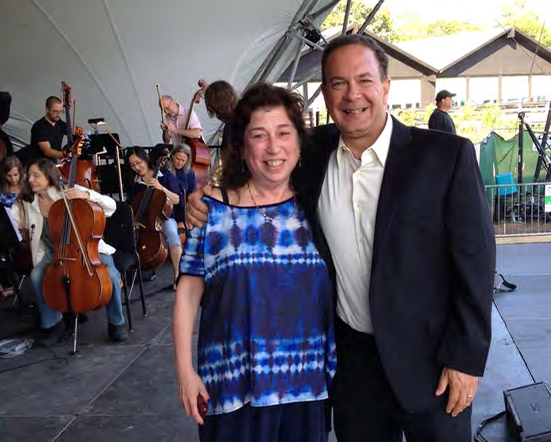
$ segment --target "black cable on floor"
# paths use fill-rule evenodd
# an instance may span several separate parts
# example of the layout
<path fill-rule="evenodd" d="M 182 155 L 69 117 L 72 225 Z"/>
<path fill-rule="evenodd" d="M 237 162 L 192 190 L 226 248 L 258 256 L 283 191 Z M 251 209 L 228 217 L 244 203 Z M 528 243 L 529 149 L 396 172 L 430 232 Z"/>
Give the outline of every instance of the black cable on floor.
<path fill-rule="evenodd" d="M 53 350 L 49 350 L 52 355 L 53 353 L 53 356 L 45 359 L 42 359 L 38 361 L 31 362 L 17 366 L 5 369 L 0 371 L 0 374 L 17 370 L 24 368 L 30 367 L 36 365 L 46 362 L 54 360 L 60 360 L 66 362 L 68 365 L 68 357 L 66 356 L 60 356 L 56 354 Z"/>

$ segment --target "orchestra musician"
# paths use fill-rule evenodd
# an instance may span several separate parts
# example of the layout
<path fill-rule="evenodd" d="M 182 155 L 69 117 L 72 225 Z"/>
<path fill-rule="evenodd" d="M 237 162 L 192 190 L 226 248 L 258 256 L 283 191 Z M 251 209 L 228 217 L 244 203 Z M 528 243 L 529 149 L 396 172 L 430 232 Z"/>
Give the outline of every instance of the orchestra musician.
<path fill-rule="evenodd" d="M 44 117 L 34 123 L 31 130 L 31 148 L 33 151 L 33 158 L 48 158 L 54 162 L 70 155 L 62 149 L 63 139 L 67 132 L 67 128 L 66 124 L 61 118 L 63 111 L 63 105 L 61 100 L 55 96 L 50 96 L 46 101 L 46 113 Z"/>
<path fill-rule="evenodd" d="M 14 156 L 7 156 L 2 159 L 0 163 L 0 203 L 7 208 L 11 208 L 20 192 L 25 175 L 23 166 L 18 158 Z"/>
<path fill-rule="evenodd" d="M 46 304 L 42 291 L 42 284 L 46 270 L 53 259 L 54 245 L 51 238 L 48 217 L 50 209 L 55 202 L 62 198 L 62 191 L 68 199 L 87 199 L 100 205 L 104 211 L 106 217 L 111 216 L 116 209 L 116 202 L 111 198 L 89 189 L 77 185 L 67 190 L 62 190 L 59 184 L 61 175 L 57 167 L 50 161 L 44 158 L 33 161 L 29 166 L 28 175 L 18 199 L 12 210 L 13 216 L 20 229 L 29 229 L 30 243 L 34 267 L 30 276 L 34 287 L 42 328 L 42 335 L 38 342 L 43 346 L 51 346 L 62 340 L 68 333 L 67 327 L 61 313 L 53 310 Z M 114 264 L 112 255 L 116 250 L 101 239 L 99 245 L 99 255 L 101 260 L 106 266 L 112 282 L 112 296 L 106 308 L 108 324 L 108 336 L 112 341 L 119 342 L 126 340 L 128 336 L 124 323 L 125 319 L 122 311 L 121 298 L 121 284 L 120 275 Z M 78 213 L 74 213 L 74 217 L 78 217 Z"/>
<path fill-rule="evenodd" d="M 159 172 L 157 178 L 154 178 L 154 168 L 146 151 L 141 147 L 135 147 L 127 149 L 126 162 L 135 175 L 134 181 L 127 192 L 127 199 L 131 205 L 133 199 L 139 192 L 144 191 L 150 186 L 162 191 L 166 194 L 167 198 L 171 200 L 174 206 L 179 205 L 181 195 L 176 177 L 166 168 L 162 168 Z M 174 270 L 174 282 L 177 278 L 179 273 L 179 264 L 182 251 L 182 246 L 178 233 L 178 229 L 173 210 L 170 218 L 163 223 L 162 232 L 166 238 L 168 243 L 170 259 Z M 172 288 L 176 290 L 175 281 Z"/>
<path fill-rule="evenodd" d="M 167 165 L 167 169 L 174 174 L 177 179 L 182 198 L 182 201 L 174 209 L 174 217 L 178 224 L 178 230 L 182 244 L 185 242 L 185 205 L 187 196 L 196 190 L 197 186 L 196 178 L 191 163 L 191 149 L 186 143 L 173 148 L 171 152 L 171 160 Z"/>
<path fill-rule="evenodd" d="M 222 135 L 221 146 L 223 148 L 229 144 L 229 123 L 239 99 L 238 95 L 232 85 L 225 81 L 222 80 L 211 83 L 206 89 L 204 98 L 207 111 L 210 118 L 216 118 L 225 124 Z"/>
<path fill-rule="evenodd" d="M 18 158 L 12 155 L 4 157 L 0 162 L 0 203 L 7 209 L 11 209 L 21 189 L 21 184 L 24 178 L 24 170 Z M 9 274 L 2 271 L 0 274 L 0 289 L 3 296 L 8 296 L 13 294 L 13 288 L 9 279 Z"/>
<path fill-rule="evenodd" d="M 167 164 L 167 169 L 175 176 L 181 189 L 185 195 L 187 195 L 195 191 L 197 187 L 195 174 L 191 165 L 191 156 L 190 147 L 186 144 L 182 144 L 182 145 L 174 147 L 171 152 L 171 162 Z"/>
<path fill-rule="evenodd" d="M 187 130 L 186 126 L 189 109 L 179 104 L 170 95 L 162 95 L 159 105 L 165 114 L 165 119 L 161 122 L 162 136 L 164 144 L 171 144 L 175 146 L 180 146 L 183 142 L 182 136 L 193 139 L 200 139 L 202 136 L 202 128 L 197 114 L 192 109 L 189 127 Z"/>

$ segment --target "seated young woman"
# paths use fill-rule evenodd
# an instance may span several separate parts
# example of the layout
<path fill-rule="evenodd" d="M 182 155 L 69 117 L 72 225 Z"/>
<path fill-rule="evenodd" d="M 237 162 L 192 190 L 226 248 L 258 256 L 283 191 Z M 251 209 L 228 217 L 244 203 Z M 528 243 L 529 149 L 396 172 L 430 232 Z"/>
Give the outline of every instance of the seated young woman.
<path fill-rule="evenodd" d="M 131 203 L 136 194 L 147 189 L 148 185 L 157 189 L 163 191 L 176 207 L 180 202 L 181 196 L 177 180 L 173 174 L 166 168 L 162 168 L 159 172 L 157 178 L 154 178 L 154 167 L 151 163 L 147 152 L 141 147 L 133 147 L 128 150 L 126 158 L 126 162 L 135 175 L 133 183 L 129 186 L 127 194 L 128 200 Z M 174 281 L 177 277 L 179 272 L 179 264 L 182 251 L 182 247 L 180 239 L 178 235 L 178 229 L 173 210 L 170 218 L 162 225 L 162 231 L 168 241 L 170 259 L 174 270 Z M 174 291 L 177 288 L 173 284 Z"/>
<path fill-rule="evenodd" d="M 30 278 L 33 284 L 43 333 L 39 342 L 44 346 L 51 346 L 63 339 L 67 334 L 67 328 L 60 312 L 55 311 L 46 303 L 43 295 L 42 286 L 46 270 L 53 260 L 55 246 L 52 241 L 48 219 L 49 213 L 53 204 L 62 198 L 64 193 L 69 200 L 76 199 L 87 199 L 100 205 L 104 211 L 106 217 L 112 216 L 116 209 L 116 202 L 111 198 L 80 186 L 64 190 L 59 186 L 61 176 L 58 168 L 49 159 L 39 159 L 31 163 L 28 170 L 28 175 L 17 201 L 12 208 L 12 214 L 20 229 L 29 229 L 30 237 L 30 244 L 34 267 L 31 273 Z M 125 319 L 122 311 L 120 275 L 114 264 L 112 255 L 116 250 L 101 239 L 98 246 L 100 259 L 106 266 L 112 282 L 112 296 L 106 308 L 108 324 L 108 335 L 111 340 L 118 342 L 126 340 L 128 336 L 124 323 Z"/>
<path fill-rule="evenodd" d="M 0 202 L 5 208 L 10 209 L 15 202 L 17 197 L 21 190 L 21 184 L 24 179 L 24 170 L 20 161 L 16 156 L 5 156 L 0 162 Z M 3 270 L 0 274 L 0 292 L 4 297 L 13 294 L 13 288 L 8 273 Z"/>
<path fill-rule="evenodd" d="M 0 202 L 4 207 L 11 208 L 21 190 L 21 183 L 23 182 L 25 175 L 23 167 L 19 159 L 14 156 L 5 156 L 0 163 Z"/>

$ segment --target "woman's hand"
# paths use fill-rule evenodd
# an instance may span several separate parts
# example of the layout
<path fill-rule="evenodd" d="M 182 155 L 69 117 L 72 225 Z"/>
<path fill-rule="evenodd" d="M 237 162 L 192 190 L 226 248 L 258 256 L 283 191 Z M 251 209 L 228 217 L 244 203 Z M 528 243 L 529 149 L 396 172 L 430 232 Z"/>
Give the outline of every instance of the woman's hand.
<path fill-rule="evenodd" d="M 146 182 L 147 185 L 153 187 L 158 190 L 163 190 L 163 187 L 156 178 L 152 178 Z"/>
<path fill-rule="evenodd" d="M 192 416 L 198 424 L 202 425 L 204 421 L 200 414 L 198 407 L 198 395 L 200 394 L 207 402 L 209 397 L 204 384 L 194 370 L 188 371 L 182 371 L 177 368 L 178 376 L 178 395 L 184 407 L 187 416 Z"/>

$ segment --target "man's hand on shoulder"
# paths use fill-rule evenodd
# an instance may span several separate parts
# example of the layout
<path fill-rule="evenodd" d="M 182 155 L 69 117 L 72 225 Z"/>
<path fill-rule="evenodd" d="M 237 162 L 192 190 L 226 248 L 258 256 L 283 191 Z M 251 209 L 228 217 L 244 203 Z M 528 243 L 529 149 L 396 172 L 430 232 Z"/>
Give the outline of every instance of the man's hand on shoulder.
<path fill-rule="evenodd" d="M 471 404 L 473 400 L 477 390 L 479 379 L 478 377 L 466 374 L 450 368 L 444 368 L 441 375 L 435 395 L 439 396 L 443 395 L 449 386 L 449 391 L 448 402 L 446 406 L 446 412 L 455 417 Z"/>
<path fill-rule="evenodd" d="M 213 192 L 211 185 L 207 185 L 199 189 L 189 195 L 186 204 L 186 223 L 190 231 L 193 227 L 202 228 L 208 217 L 208 207 L 203 203 L 201 199 L 204 195 L 211 196 Z"/>

